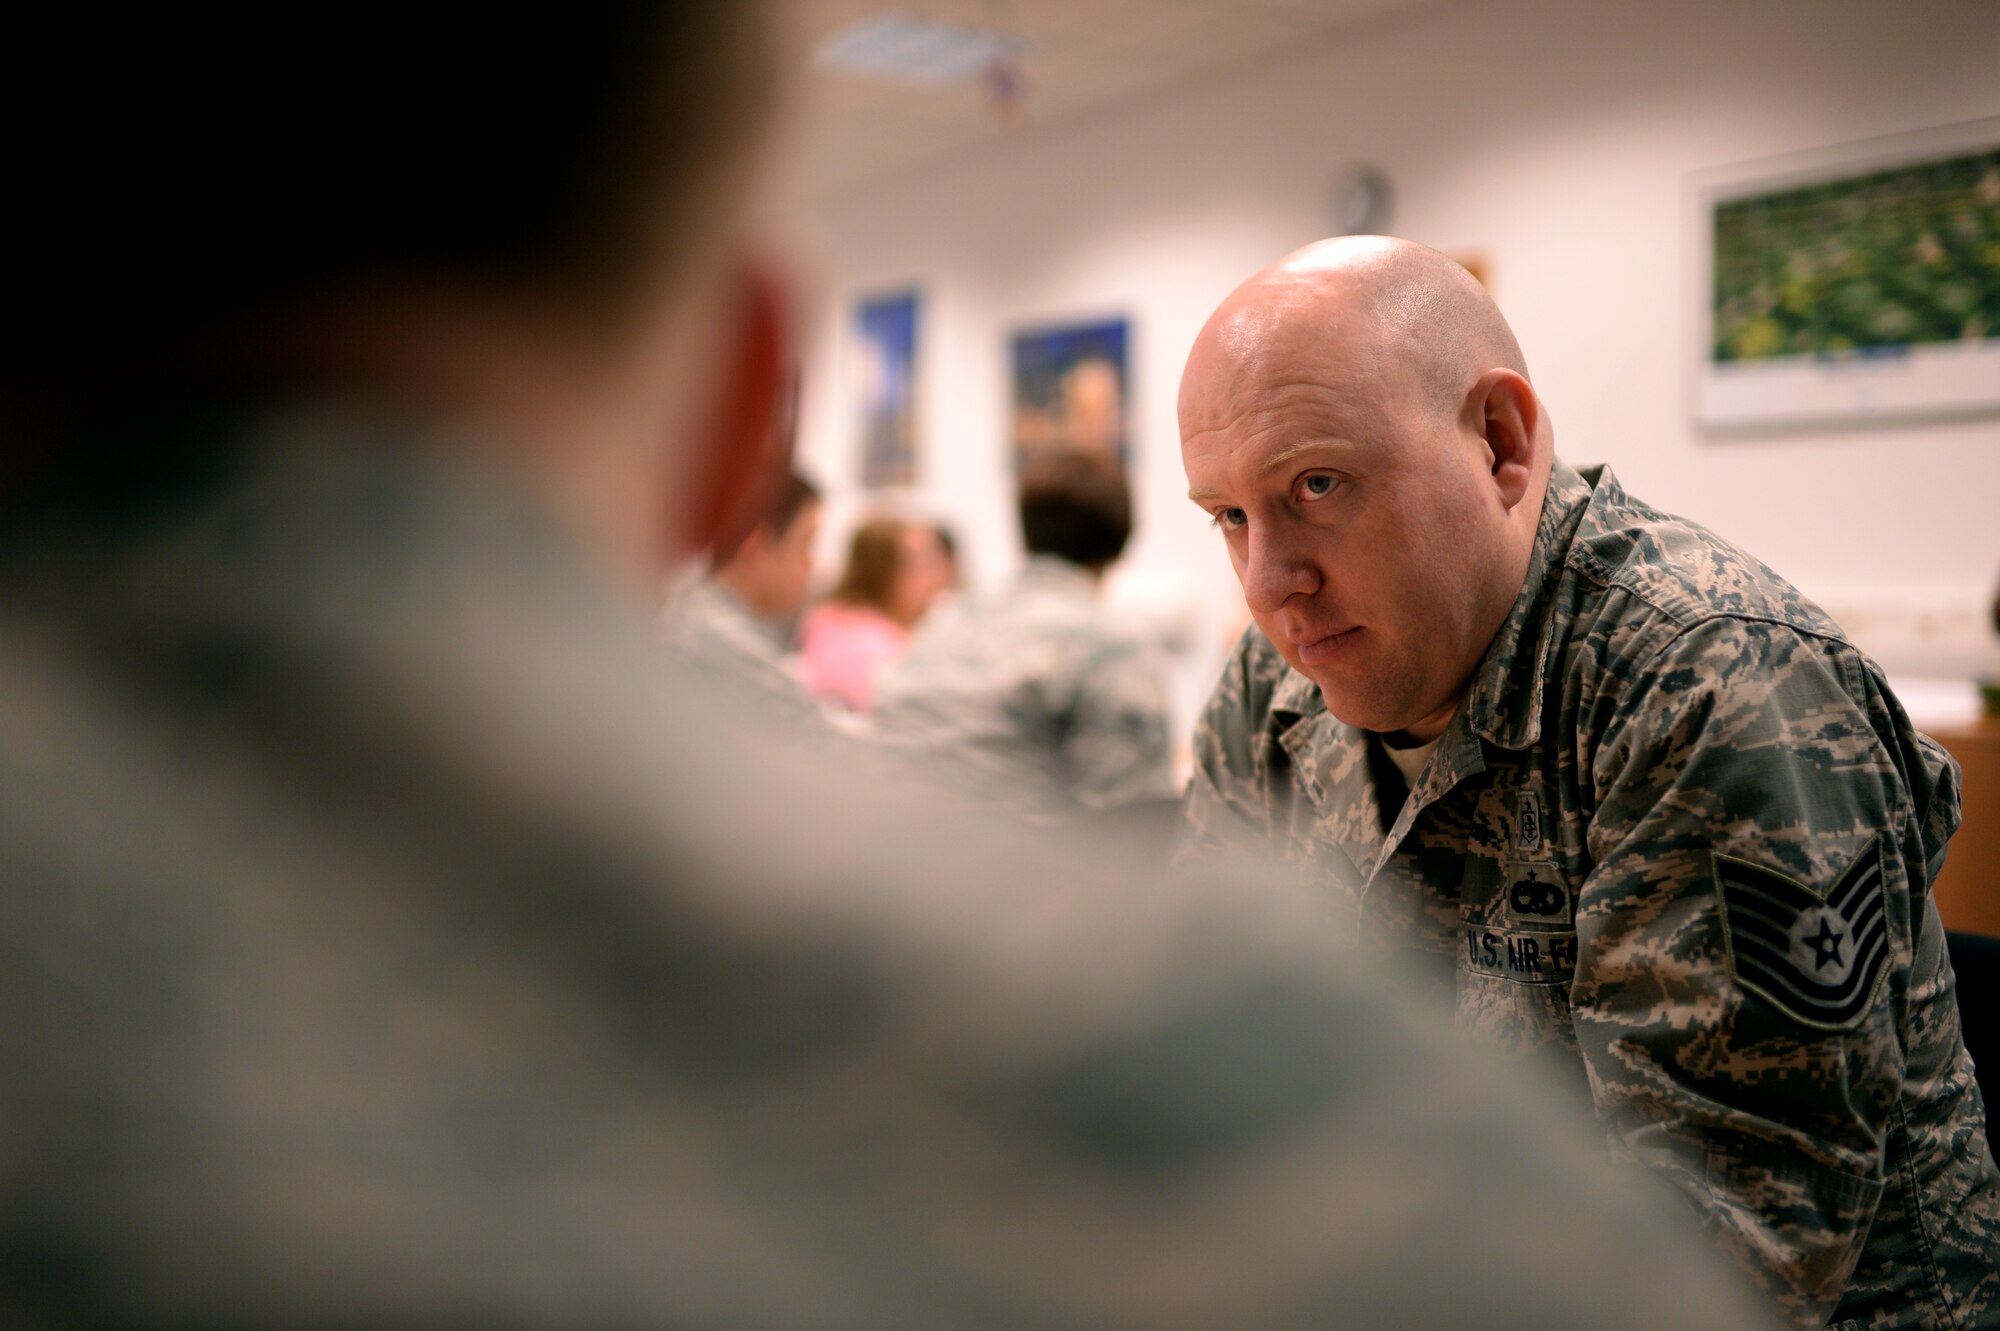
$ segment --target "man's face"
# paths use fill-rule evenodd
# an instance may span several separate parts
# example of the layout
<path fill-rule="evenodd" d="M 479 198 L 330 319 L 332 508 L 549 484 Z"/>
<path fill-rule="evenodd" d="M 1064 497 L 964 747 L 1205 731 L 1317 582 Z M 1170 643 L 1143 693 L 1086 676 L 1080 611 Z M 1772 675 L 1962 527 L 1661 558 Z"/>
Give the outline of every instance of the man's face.
<path fill-rule="evenodd" d="M 1505 584 L 1506 512 L 1495 490 L 1482 438 L 1427 400 L 1410 368 L 1390 356 L 1376 359 L 1356 335 L 1293 319 L 1289 326 L 1261 319 L 1247 329 L 1206 329 L 1190 359 L 1179 398 L 1183 456 L 1193 500 L 1215 518 L 1255 621 L 1286 661 L 1318 685 L 1330 711 L 1342 721 L 1374 731 L 1409 730 L 1424 738 L 1441 731 L 1514 597 Z"/>
<path fill-rule="evenodd" d="M 770 596 L 761 613 L 772 619 L 788 619 L 796 615 L 804 603 L 813 570 L 813 552 L 821 521 L 821 504 L 808 500 L 799 507 L 788 527 L 775 538 L 770 548 L 767 584 Z"/>
<path fill-rule="evenodd" d="M 778 624 L 794 618 L 803 605 L 813 571 L 813 551 L 820 524 L 822 506 L 817 500 L 807 500 L 796 511 L 788 527 L 775 531 L 767 525 L 760 525 L 744 538 L 735 555 L 718 573 L 754 616 Z"/>

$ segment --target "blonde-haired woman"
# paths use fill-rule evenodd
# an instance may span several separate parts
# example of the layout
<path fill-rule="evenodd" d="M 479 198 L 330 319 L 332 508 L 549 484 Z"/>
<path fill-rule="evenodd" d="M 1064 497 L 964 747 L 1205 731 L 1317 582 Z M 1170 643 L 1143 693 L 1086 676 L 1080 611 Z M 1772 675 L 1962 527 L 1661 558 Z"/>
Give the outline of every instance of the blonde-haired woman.
<path fill-rule="evenodd" d="M 872 708 L 876 677 L 906 651 L 910 632 L 948 582 L 949 566 L 934 527 L 890 517 L 875 517 L 859 525 L 852 538 L 846 569 L 830 597 L 807 616 L 802 631 L 802 668 L 808 688 L 823 700 L 863 714 Z"/>

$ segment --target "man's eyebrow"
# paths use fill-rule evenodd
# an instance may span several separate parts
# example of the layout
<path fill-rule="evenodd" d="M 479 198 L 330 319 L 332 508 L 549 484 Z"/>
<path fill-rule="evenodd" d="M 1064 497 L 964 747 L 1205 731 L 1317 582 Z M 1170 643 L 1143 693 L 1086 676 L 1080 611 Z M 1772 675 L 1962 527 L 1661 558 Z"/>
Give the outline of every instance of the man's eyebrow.
<path fill-rule="evenodd" d="M 1332 441 L 1320 439 L 1299 442 L 1278 451 L 1259 465 L 1256 474 L 1259 479 L 1285 467 L 1305 455 L 1326 450 L 1337 450 L 1338 445 Z"/>
<path fill-rule="evenodd" d="M 1338 440 L 1316 439 L 1297 443 L 1282 449 L 1258 465 L 1255 478 L 1261 479 L 1307 455 L 1323 451 L 1338 451 L 1341 445 Z M 1188 498 L 1197 505 L 1206 506 L 1222 500 L 1225 496 L 1213 489 L 1205 487 L 1194 487 L 1188 493 Z"/>

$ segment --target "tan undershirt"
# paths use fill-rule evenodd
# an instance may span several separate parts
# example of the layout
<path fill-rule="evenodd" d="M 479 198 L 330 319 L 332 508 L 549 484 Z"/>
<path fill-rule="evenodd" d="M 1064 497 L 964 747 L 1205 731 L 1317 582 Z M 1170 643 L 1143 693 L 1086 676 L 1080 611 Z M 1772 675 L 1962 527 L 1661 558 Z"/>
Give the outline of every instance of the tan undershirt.
<path fill-rule="evenodd" d="M 1391 744 L 1379 733 L 1374 738 L 1390 761 L 1402 775 L 1407 787 L 1413 788 L 1417 779 L 1440 742 L 1442 735 L 1415 747 L 1399 748 Z"/>

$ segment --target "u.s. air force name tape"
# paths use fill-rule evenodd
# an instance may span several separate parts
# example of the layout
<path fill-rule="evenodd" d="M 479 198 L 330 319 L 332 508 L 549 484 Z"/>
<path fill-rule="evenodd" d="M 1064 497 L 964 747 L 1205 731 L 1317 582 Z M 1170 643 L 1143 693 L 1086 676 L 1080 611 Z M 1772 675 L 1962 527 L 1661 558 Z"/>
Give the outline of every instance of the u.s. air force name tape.
<path fill-rule="evenodd" d="M 1887 965 L 1890 950 L 1880 839 L 1872 837 L 1824 896 L 1778 872 L 1719 853 L 1712 854 L 1714 873 L 1723 908 L 1729 971 L 1737 983 L 1804 1025 L 1831 1030 L 1854 1027 L 1871 1006 Z"/>
<path fill-rule="evenodd" d="M 1466 922 L 1463 926 L 1464 946 L 1463 969 L 1521 984 L 1545 984 L 1568 983 L 1574 976 L 1577 957 L 1577 935 L 1573 929 L 1560 930 L 1511 928 L 1501 923 Z"/>

